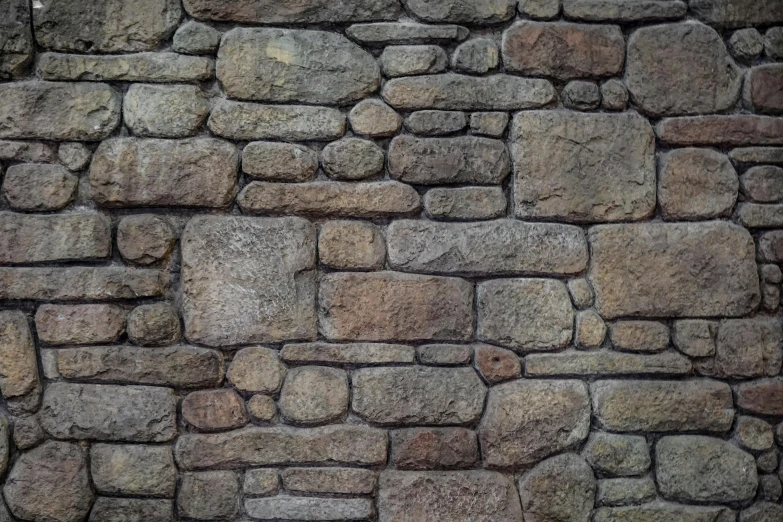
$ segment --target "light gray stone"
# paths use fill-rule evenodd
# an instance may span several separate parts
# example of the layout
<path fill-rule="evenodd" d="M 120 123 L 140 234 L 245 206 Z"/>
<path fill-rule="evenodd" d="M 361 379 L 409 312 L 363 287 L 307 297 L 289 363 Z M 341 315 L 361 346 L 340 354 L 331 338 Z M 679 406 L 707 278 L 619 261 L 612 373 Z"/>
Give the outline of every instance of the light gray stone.
<path fill-rule="evenodd" d="M 533 19 L 552 19 L 557 17 L 560 11 L 560 0 L 520 0 L 518 8 L 521 14 Z"/>
<path fill-rule="evenodd" d="M 383 150 L 372 141 L 356 138 L 344 138 L 337 141 L 332 142 L 325 146 L 321 153 L 321 164 L 329 177 L 338 180 L 360 180 L 379 174 L 384 169 L 385 157 Z"/>
<path fill-rule="evenodd" d="M 253 392 L 274 393 L 279 390 L 286 372 L 286 367 L 279 361 L 277 353 L 272 349 L 260 347 L 247 347 L 240 350 L 234 357 L 228 369 L 227 376 L 229 383 L 242 392 L 248 393 Z"/>
<path fill-rule="evenodd" d="M 748 61 L 754 60 L 760 56 L 764 49 L 764 37 L 754 28 L 746 28 L 734 32 L 729 39 L 728 44 L 729 48 L 734 56 L 739 60 Z"/>
<path fill-rule="evenodd" d="M 492 40 L 484 38 L 477 38 L 468 41 L 458 46 L 455 50 L 452 56 L 452 67 L 458 71 L 477 74 L 484 74 L 498 66 L 499 60 L 499 51 L 497 46 Z"/>
<path fill-rule="evenodd" d="M 414 363 L 415 350 L 411 346 L 395 344 L 370 343 L 334 344 L 322 342 L 310 343 L 286 344 L 281 352 L 281 357 L 284 361 L 294 363 L 319 363 L 355 365 L 359 366 L 368 365 L 381 365 L 393 363 Z"/>
<path fill-rule="evenodd" d="M 171 448 L 167 446 L 138 445 L 96 444 L 91 447 L 90 456 L 91 477 L 98 493 L 113 495 L 131 495 L 174 498 L 177 481 L 177 470 L 175 466 Z"/>
<path fill-rule="evenodd" d="M 81 143 L 75 142 L 66 142 L 60 144 L 58 148 L 58 157 L 61 163 L 70 171 L 79 171 L 87 167 L 90 161 L 92 154 L 91 150 Z"/>
<path fill-rule="evenodd" d="M 124 121 L 134 135 L 148 137 L 168 137 L 173 138 L 192 136 L 204 122 L 208 114 L 210 106 L 207 99 L 198 87 L 190 85 L 156 85 L 132 84 L 125 96 L 123 106 Z"/>
<path fill-rule="evenodd" d="M 426 110 L 413 112 L 405 121 L 405 127 L 411 132 L 418 135 L 433 136 L 448 135 L 464 129 L 467 124 L 467 118 L 463 112 L 455 111 L 444 111 Z"/>
<path fill-rule="evenodd" d="M 327 0 L 308 0 L 295 6 L 280 3 L 276 0 L 241 0 L 235 1 L 215 0 L 184 0 L 185 10 L 195 18 L 229 22 L 273 24 L 341 22 L 351 22 L 396 19 L 400 13 L 400 4 L 395 0 L 342 0 L 338 2 Z"/>
<path fill-rule="evenodd" d="M 585 309 L 593 305 L 594 297 L 594 293 L 589 281 L 586 278 L 570 279 L 567 284 L 568 290 L 574 305 L 577 309 Z"/>
<path fill-rule="evenodd" d="M 734 431 L 734 436 L 739 445 L 746 450 L 753 452 L 759 452 L 772 449 L 774 446 L 774 435 L 772 425 L 765 421 L 757 418 L 746 416 L 739 416 Z"/>
<path fill-rule="evenodd" d="M 420 364 L 437 366 L 442 365 L 446 366 L 467 364 L 470 360 L 472 355 L 472 348 L 470 345 L 450 344 L 429 344 L 418 346 L 416 350 L 417 359 Z"/>
<path fill-rule="evenodd" d="M 386 47 L 379 58 L 382 71 L 388 77 L 395 77 L 439 73 L 446 70 L 448 63 L 447 55 L 443 48 L 435 45 L 400 45 Z"/>
<path fill-rule="evenodd" d="M 106 304 L 90 304 L 68 305 L 45 304 L 39 307 L 35 315 L 36 328 L 39 341 L 45 345 L 69 345 L 111 343 L 115 342 L 125 330 L 125 321 L 127 312 L 119 306 Z"/>
<path fill-rule="evenodd" d="M 142 305 L 135 308 L 128 314 L 127 323 L 128 339 L 135 344 L 143 346 L 164 346 L 174 344 L 180 340 L 181 331 L 179 317 L 174 309 L 167 303 L 156 303 L 152 304 Z"/>
<path fill-rule="evenodd" d="M 136 299 L 142 297 L 152 297 L 161 295 L 165 287 L 161 272 L 157 270 L 131 269 L 123 267 L 42 267 L 40 268 L 0 268 L 0 299 L 45 301 L 60 300 L 103 300 Z"/>
<path fill-rule="evenodd" d="M 44 79 L 51 80 L 115 81 L 169 83 L 174 82 L 196 82 L 214 79 L 214 60 L 206 57 L 187 56 L 175 53 L 163 52 L 145 52 L 125 55 L 91 55 L 44 53 L 40 55 L 37 66 L 37 71 Z"/>
<path fill-rule="evenodd" d="M 483 220 L 500 217 L 505 214 L 507 204 L 504 192 L 501 187 L 460 187 L 458 188 L 434 188 L 427 191 L 424 198 L 424 206 L 427 214 L 434 219 L 463 221 L 461 220 Z"/>
<path fill-rule="evenodd" d="M 35 346 L 26 316 L 21 311 L 9 310 L 0 312 L 0 392 L 7 403 L 12 413 L 18 413 L 22 411 L 36 410 L 41 388 L 38 372 L 38 365 Z"/>
<path fill-rule="evenodd" d="M 629 100 L 629 94 L 623 83 L 617 80 L 610 80 L 603 83 L 600 88 L 601 100 L 604 108 L 613 111 L 621 111 L 627 108 Z"/>
<path fill-rule="evenodd" d="M 783 27 L 774 27 L 767 29 L 765 35 L 765 51 L 767 56 L 773 59 L 778 59 L 783 57 Z"/>
<path fill-rule="evenodd" d="M 265 469 L 250 469 L 245 472 L 243 487 L 243 491 L 245 495 L 257 495 L 261 496 L 274 495 L 278 492 L 280 483 L 279 474 L 277 469 Z"/>
<path fill-rule="evenodd" d="M 596 509 L 593 522 L 669 522 L 673 520 L 680 522 L 736 522 L 736 514 L 730 508 L 707 506 L 689 506 L 661 501 L 656 501 L 639 506 L 634 506 Z"/>
<path fill-rule="evenodd" d="M 180 516 L 199 520 L 233 520 L 240 510 L 240 485 L 238 473 L 230 471 L 207 471 L 196 473 L 184 473 L 182 477 L 182 483 L 177 494 L 177 507 Z"/>
<path fill-rule="evenodd" d="M 631 2 L 623 0 L 563 0 L 563 10 L 566 18 L 589 22 L 619 22 L 623 23 L 644 22 L 684 18 L 688 7 L 683 1 L 673 0 L 635 0 Z"/>
<path fill-rule="evenodd" d="M 740 203 L 736 212 L 736 217 L 740 224 L 749 229 L 758 228 L 778 228 L 783 227 L 783 205 L 779 204 Z"/>
<path fill-rule="evenodd" d="M 598 481 L 597 485 L 596 502 L 597 506 L 612 506 L 634 504 L 640 504 L 654 500 L 656 496 L 656 486 L 654 481 L 650 478 L 617 478 L 613 479 L 607 479 Z"/>
<path fill-rule="evenodd" d="M 349 395 L 348 377 L 345 371 L 333 368 L 314 366 L 305 366 L 292 369 L 287 374 L 281 392 L 279 403 L 280 410 L 284 417 L 295 423 L 308 425 L 321 424 L 337 421 L 348 411 Z"/>
<path fill-rule="evenodd" d="M 345 131 L 345 116 L 336 108 L 296 105 L 267 105 L 226 101 L 218 103 L 213 109 L 208 122 L 209 129 L 217 135 L 236 140 L 258 140 L 268 139 L 286 141 L 329 141 L 341 137 Z"/>
<path fill-rule="evenodd" d="M 348 118 L 353 132 L 360 135 L 366 135 L 372 137 L 384 137 L 396 134 L 400 129 L 402 122 L 402 117 L 382 101 L 375 99 L 363 100 L 353 107 L 349 113 Z"/>
<path fill-rule="evenodd" d="M 649 355 L 622 353 L 609 350 L 579 352 L 575 351 L 555 354 L 529 354 L 526 359 L 526 374 L 534 376 L 598 376 L 641 375 L 680 376 L 689 374 L 692 370 L 692 365 L 688 359 L 675 352 L 667 352 Z"/>
<path fill-rule="evenodd" d="M 768 502 L 760 502 L 743 511 L 740 515 L 740 522 L 775 522 L 783 517 L 783 507 L 779 505 Z"/>
<path fill-rule="evenodd" d="M 358 495 L 371 495 L 377 481 L 377 473 L 370 470 L 350 468 L 288 468 L 282 472 L 281 476 L 283 484 L 287 490 L 298 493 Z"/>
<path fill-rule="evenodd" d="M 213 54 L 217 49 L 220 42 L 221 34 L 218 30 L 208 25 L 191 20 L 179 27 L 173 37 L 173 42 L 172 49 L 178 53 L 199 55 L 200 54 Z"/>
<path fill-rule="evenodd" d="M 318 169 L 318 154 L 308 147 L 300 145 L 274 142 L 251 142 L 245 146 L 242 152 L 242 170 L 252 178 L 269 181 L 283 181 L 300 182 L 309 181 L 315 176 Z"/>
<path fill-rule="evenodd" d="M 598 85 L 594 82 L 579 80 L 575 80 L 569 82 L 563 89 L 561 96 L 564 106 L 575 110 L 586 111 L 597 109 L 601 101 L 601 94 Z"/>
<path fill-rule="evenodd" d="M 245 507 L 249 515 L 254 518 L 282 520 L 317 521 L 329 522 L 334 521 L 349 521 L 366 520 L 372 517 L 374 510 L 370 499 L 311 498 L 282 495 L 273 497 L 252 499 L 245 500 Z"/>
<path fill-rule="evenodd" d="M 651 463 L 650 454 L 645 437 L 636 435 L 624 435 L 601 432 L 593 432 L 581 453 L 596 471 L 610 475 L 619 476 L 632 476 L 644 474 L 650 467 Z"/>
<path fill-rule="evenodd" d="M 410 22 L 403 22 L 399 23 L 378 23 L 353 25 L 346 29 L 346 34 L 351 38 L 365 44 L 374 45 L 387 45 L 438 42 L 461 41 L 468 37 L 469 30 L 461 26 L 440 24 L 436 25 L 429 25 Z"/>
<path fill-rule="evenodd" d="M 525 513 L 525 522 L 545 522 L 551 520 L 566 522 L 589 522 L 592 511 L 596 489 L 596 481 L 591 468 L 583 458 L 572 453 L 568 453 L 547 459 L 519 478 L 519 489 L 523 512 Z"/>
<path fill-rule="evenodd" d="M 37 164 L 11 165 L 7 170 L 3 182 L 3 192 L 13 210 L 30 211 L 54 211 L 59 210 L 66 206 L 73 200 L 78 183 L 78 178 L 59 165 Z"/>
<path fill-rule="evenodd" d="M 6 140 L 0 139 L 0 160 L 7 161 L 42 163 L 52 163 L 57 161 L 58 157 L 55 147 L 51 144 L 34 141 L 12 140 Z"/>

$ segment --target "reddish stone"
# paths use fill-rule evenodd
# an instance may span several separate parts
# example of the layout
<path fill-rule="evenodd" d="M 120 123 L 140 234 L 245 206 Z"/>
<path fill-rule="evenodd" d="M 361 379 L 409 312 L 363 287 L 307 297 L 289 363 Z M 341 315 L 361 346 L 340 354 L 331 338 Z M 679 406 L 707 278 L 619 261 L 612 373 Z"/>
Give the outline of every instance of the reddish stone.
<path fill-rule="evenodd" d="M 186 422 L 199 429 L 208 431 L 228 429 L 240 427 L 248 423 L 242 398 L 232 389 L 221 389 L 219 390 L 209 390 L 193 392 L 184 399 L 182 405 L 182 415 Z"/>
<path fill-rule="evenodd" d="M 780 416 L 783 415 L 783 377 L 762 379 L 740 385 L 737 390 L 737 403 L 740 408 L 746 411 L 762 415 Z"/>
<path fill-rule="evenodd" d="M 783 64 L 768 64 L 759 67 L 755 67 L 750 71 L 746 84 L 746 97 L 756 112 L 771 114 L 783 114 Z"/>
<path fill-rule="evenodd" d="M 783 144 L 783 119 L 767 116 L 745 115 L 708 115 L 665 119 L 657 126 L 656 133 L 663 142 L 673 145 L 702 145 L 725 146 L 763 145 L 772 145 Z"/>
<path fill-rule="evenodd" d="M 475 348 L 475 355 L 476 367 L 485 380 L 492 384 L 496 383 L 517 377 L 521 374 L 521 365 L 519 357 L 512 351 L 498 347 L 487 345 L 480 345 Z"/>
<path fill-rule="evenodd" d="M 464 428 L 413 428 L 391 431 L 391 462 L 399 469 L 420 470 L 443 469 L 460 469 L 473 467 L 478 462 L 478 448 L 475 432 Z"/>

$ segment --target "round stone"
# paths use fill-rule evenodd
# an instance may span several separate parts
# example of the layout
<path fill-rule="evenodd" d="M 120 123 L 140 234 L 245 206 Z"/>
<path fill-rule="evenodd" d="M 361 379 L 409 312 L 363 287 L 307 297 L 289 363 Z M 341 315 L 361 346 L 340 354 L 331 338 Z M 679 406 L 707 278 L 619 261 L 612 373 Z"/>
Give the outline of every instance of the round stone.
<path fill-rule="evenodd" d="M 269 348 L 257 347 L 249 347 L 239 350 L 230 364 L 227 374 L 228 381 L 237 389 L 242 392 L 255 393 L 274 393 L 279 389 L 287 368 L 280 362 L 277 352 Z"/>
<path fill-rule="evenodd" d="M 764 39 L 757 29 L 751 28 L 746 28 L 734 32 L 729 39 L 729 47 L 735 58 L 745 61 L 750 61 L 759 57 L 764 49 Z"/>
<path fill-rule="evenodd" d="M 598 313 L 594 310 L 590 309 L 578 313 L 576 317 L 576 325 L 575 344 L 581 348 L 595 348 L 600 347 L 607 333 L 607 327 L 605 323 Z"/>
<path fill-rule="evenodd" d="M 402 123 L 402 117 L 390 107 L 382 101 L 370 99 L 362 101 L 352 108 L 348 116 L 349 121 L 352 129 L 356 134 L 365 135 L 373 137 L 381 137 L 395 135 L 399 130 Z"/>
<path fill-rule="evenodd" d="M 74 199 L 78 184 L 78 178 L 59 165 L 39 164 L 23 164 L 10 166 L 7 170 L 3 184 L 3 191 L 11 207 L 16 210 L 31 211 L 53 211 L 62 209 Z"/>
<path fill-rule="evenodd" d="M 476 366 L 479 372 L 486 381 L 492 384 L 518 377 L 521 373 L 521 363 L 518 355 L 512 351 L 502 348 L 489 345 L 479 345 L 475 347 L 475 360 Z"/>
<path fill-rule="evenodd" d="M 247 409 L 251 417 L 256 421 L 269 422 L 273 420 L 276 413 L 276 405 L 274 399 L 271 397 L 266 395 L 256 394 L 250 398 L 247 404 Z"/>
<path fill-rule="evenodd" d="M 460 71 L 478 74 L 483 74 L 497 67 L 499 60 L 499 52 L 496 44 L 491 40 L 484 38 L 477 38 L 468 41 L 458 46 L 453 55 L 452 60 L 452 65 L 455 70 Z"/>
<path fill-rule="evenodd" d="M 143 346 L 162 346 L 174 344 L 180 340 L 181 330 L 179 317 L 174 309 L 168 303 L 156 303 L 154 304 L 140 305 L 132 310 L 127 319 L 126 329 L 130 340 L 135 344 Z"/>
<path fill-rule="evenodd" d="M 356 138 L 346 138 L 329 144 L 322 150 L 321 162 L 324 169 L 331 178 L 341 180 L 360 180 L 377 174 L 383 169 L 385 159 L 383 151 L 374 142 Z"/>
<path fill-rule="evenodd" d="M 562 99 L 564 106 L 577 110 L 586 111 L 596 109 L 600 105 L 601 97 L 600 91 L 598 85 L 592 82 L 578 80 L 569 82 L 564 88 L 562 92 Z"/>
<path fill-rule="evenodd" d="M 171 251 L 176 240 L 176 235 L 167 221 L 160 217 L 149 214 L 124 217 L 118 225 L 117 238 L 118 248 L 123 258 L 136 264 L 145 265 L 153 264 L 167 257 Z"/>
<path fill-rule="evenodd" d="M 771 449 L 774 444 L 774 435 L 772 426 L 764 420 L 746 416 L 740 416 L 735 429 L 735 435 L 740 445 L 746 449 L 752 451 L 765 451 Z"/>
<path fill-rule="evenodd" d="M 174 35 L 173 40 L 173 50 L 179 53 L 196 55 L 201 54 L 213 54 L 219 45 L 221 34 L 214 28 L 205 24 L 193 21 L 190 21 L 179 27 Z"/>
<path fill-rule="evenodd" d="M 339 369 L 324 367 L 311 366 L 296 368 L 290 371 L 287 376 L 281 392 L 280 407 L 282 414 L 291 421 L 304 424 L 320 424 L 339 419 L 347 412 L 349 395 L 347 372 Z"/>
<path fill-rule="evenodd" d="M 601 85 L 601 97 L 604 108 L 608 110 L 617 111 L 625 110 L 628 106 L 629 96 L 628 92 L 624 85 L 619 80 L 609 80 Z"/>

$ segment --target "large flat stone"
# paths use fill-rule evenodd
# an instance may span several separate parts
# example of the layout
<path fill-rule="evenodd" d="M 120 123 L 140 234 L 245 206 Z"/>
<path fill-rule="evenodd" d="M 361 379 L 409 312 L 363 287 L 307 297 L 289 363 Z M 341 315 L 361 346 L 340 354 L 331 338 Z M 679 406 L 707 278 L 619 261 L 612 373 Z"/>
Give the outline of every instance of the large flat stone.
<path fill-rule="evenodd" d="M 743 315 L 753 310 L 759 302 L 759 285 L 755 262 L 755 248 L 751 237 L 745 229 L 726 222 L 606 225 L 593 227 L 588 234 L 593 257 L 589 275 L 596 293 L 596 307 L 605 318 L 627 316 L 673 316 L 698 317 Z"/>
<path fill-rule="evenodd" d="M 689 359 L 676 352 L 668 352 L 648 355 L 618 352 L 609 350 L 598 351 L 573 351 L 556 354 L 531 354 L 527 356 L 525 362 L 526 374 L 534 376 L 582 376 L 605 375 L 668 375 L 673 376 L 689 374 L 693 368 Z"/>
<path fill-rule="evenodd" d="M 201 216 L 191 219 L 182 235 L 183 316 L 186 336 L 190 341 L 215 346 L 311 339 L 315 337 L 315 245 L 316 230 L 313 225 L 300 218 L 265 218 Z"/>
<path fill-rule="evenodd" d="M 106 300 L 133 299 L 158 296 L 162 294 L 166 286 L 161 272 L 157 270 L 120 267 L 42 267 L 40 268 L 0 268 L 0 299 L 49 301 L 54 300 Z"/>
<path fill-rule="evenodd" d="M 294 363 L 322 363 L 360 365 L 380 365 L 394 363 L 413 363 L 415 359 L 415 349 L 411 346 L 397 344 L 377 343 L 362 343 L 336 344 L 321 342 L 313 343 L 298 343 L 285 345 L 281 351 L 280 356 L 284 361 Z"/>
<path fill-rule="evenodd" d="M 361 24 L 352 25 L 346 29 L 346 35 L 352 39 L 364 44 L 373 45 L 386 45 L 461 41 L 467 38 L 469 31 L 466 27 L 443 24 L 431 25 L 412 22 L 383 22 L 379 23 Z"/>
<path fill-rule="evenodd" d="M 336 139 L 344 135 L 346 117 L 338 109 L 326 107 L 295 105 L 267 105 L 228 101 L 222 101 L 215 106 L 208 121 L 209 128 L 216 135 L 236 140 L 259 140 L 306 141 L 327 141 Z"/>
<path fill-rule="evenodd" d="M 205 81 L 214 78 L 214 60 L 206 57 L 189 56 L 167 52 L 144 52 L 135 54 L 119 55 L 90 55 L 51 53 L 42 53 L 38 61 L 37 70 L 41 77 L 48 80 L 118 81 L 141 82 L 157 82 L 164 83 Z"/>
<path fill-rule="evenodd" d="M 510 132 L 512 158 L 515 170 L 515 188 L 516 216 L 523 218 L 546 219 L 578 222 L 632 221 L 649 217 L 654 211 L 656 201 L 655 138 L 651 127 L 645 119 L 634 113 L 612 114 L 592 114 L 558 111 L 519 112 L 514 118 Z"/>
<path fill-rule="evenodd" d="M 276 0 L 183 0 L 185 10 L 194 18 L 213 21 L 271 24 L 342 22 L 352 22 L 382 20 L 393 20 L 398 17 L 401 9 L 398 0 L 306 0 L 295 4 L 283 3 Z"/>
<path fill-rule="evenodd" d="M 443 0 L 436 2 L 425 0 L 404 0 L 405 7 L 417 18 L 429 22 L 446 22 L 480 24 L 488 24 L 506 21 L 514 16 L 516 8 L 516 0 Z"/>
<path fill-rule="evenodd" d="M 769 2 L 765 0 L 689 0 L 690 8 L 696 15 L 708 23 L 727 28 L 777 24 L 783 23 L 783 5 L 777 2 Z"/>

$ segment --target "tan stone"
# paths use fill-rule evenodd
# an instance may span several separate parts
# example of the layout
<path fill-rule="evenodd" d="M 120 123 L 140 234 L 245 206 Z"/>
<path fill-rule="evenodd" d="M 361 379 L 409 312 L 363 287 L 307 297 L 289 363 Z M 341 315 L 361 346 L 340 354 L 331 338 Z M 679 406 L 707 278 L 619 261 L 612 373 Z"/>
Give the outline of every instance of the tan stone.
<path fill-rule="evenodd" d="M 335 344 L 323 342 L 286 344 L 280 354 L 283 361 L 295 363 L 323 363 L 357 365 L 380 365 L 394 363 L 414 363 L 415 348 L 406 345 L 382 343 L 365 343 Z"/>
<path fill-rule="evenodd" d="M 526 357 L 526 374 L 534 376 L 565 376 L 622 375 L 662 375 L 679 376 L 689 374 L 692 370 L 692 364 L 687 358 L 675 352 L 666 352 L 648 355 L 624 353 L 606 350 L 584 352 L 568 351 L 556 354 L 531 354 Z"/>
<path fill-rule="evenodd" d="M 360 269 L 378 269 L 384 266 L 386 255 L 386 250 L 383 237 L 377 227 L 371 223 L 356 221 L 332 221 L 323 224 L 320 229 L 318 241 L 319 258 L 324 265 L 339 270 Z"/>
<path fill-rule="evenodd" d="M 597 348 L 602 345 L 607 333 L 607 327 L 605 323 L 598 313 L 591 309 L 589 310 L 581 311 L 576 314 L 576 324 L 574 336 L 574 344 L 580 348 Z"/>
<path fill-rule="evenodd" d="M 402 125 L 402 117 L 398 114 L 390 107 L 380 100 L 370 99 L 360 102 L 352 108 L 348 116 L 349 121 L 352 129 L 356 134 L 365 135 L 373 137 L 382 137 L 395 135 Z"/>
<path fill-rule="evenodd" d="M 730 319 L 722 321 L 719 325 L 716 339 L 715 376 L 722 378 L 746 378 L 779 375 L 783 362 L 783 332 L 780 321 L 775 318 L 758 317 L 753 319 Z"/>
<path fill-rule="evenodd" d="M 35 164 L 11 165 L 7 170 L 3 182 L 3 191 L 11 207 L 16 210 L 31 211 L 50 211 L 59 210 L 66 206 L 73 200 L 78 183 L 78 178 L 59 165 Z"/>
<path fill-rule="evenodd" d="M 144 265 L 152 264 L 166 258 L 172 250 L 176 240 L 175 232 L 165 219 L 151 214 L 143 214 L 125 217 L 121 220 L 117 228 L 117 246 L 122 256 L 126 259 L 137 264 Z"/>
<path fill-rule="evenodd" d="M 283 416 L 294 423 L 312 425 L 338 421 L 348 411 L 349 395 L 348 378 L 347 373 L 343 370 L 333 368 L 314 366 L 305 366 L 292 369 L 287 373 L 281 392 L 279 403 L 280 410 Z"/>
<path fill-rule="evenodd" d="M 610 330 L 610 339 L 614 347 L 619 350 L 652 353 L 665 351 L 669 343 L 669 329 L 667 325 L 661 322 L 627 320 L 613 323 Z"/>
<path fill-rule="evenodd" d="M 377 473 L 370 470 L 347 468 L 288 468 L 281 473 L 282 482 L 287 491 L 299 493 L 322 494 L 367 495 L 373 492 L 377 479 Z"/>
<path fill-rule="evenodd" d="M 90 452 L 90 463 L 92 479 L 98 492 L 110 495 L 132 495 L 173 498 L 177 483 L 177 473 L 171 448 L 166 446 L 145 445 L 94 444 Z"/>
<path fill-rule="evenodd" d="M 624 435 L 601 432 L 592 432 L 582 454 L 595 470 L 604 473 L 617 476 L 630 476 L 643 474 L 648 470 L 651 464 L 650 453 L 645 437 L 634 435 Z"/>
<path fill-rule="evenodd" d="M 656 126 L 656 133 L 662 142 L 672 145 L 684 146 L 693 145 L 720 146 L 773 145 L 783 145 L 783 119 L 768 116 L 746 115 L 708 115 L 665 119 Z"/>
<path fill-rule="evenodd" d="M 180 138 L 194 135 L 206 119 L 211 105 L 207 98 L 197 86 L 185 85 L 155 85 L 133 84 L 126 93 L 123 104 L 123 114 L 125 122 L 133 133 L 138 136 Z"/>
<path fill-rule="evenodd" d="M 0 391 L 5 399 L 11 399 L 21 397 L 33 392 L 40 387 L 35 347 L 26 316 L 20 311 L 2 311 L 0 315 Z"/>
<path fill-rule="evenodd" d="M 275 402 L 273 398 L 265 395 L 255 394 L 247 401 L 247 408 L 248 412 L 253 419 L 257 421 L 268 422 L 272 421 L 276 415 L 277 409 Z"/>
<path fill-rule="evenodd" d="M 471 360 L 473 349 L 471 345 L 449 344 L 429 344 L 416 347 L 416 354 L 418 362 L 425 365 L 442 365 L 446 366 L 466 364 Z"/>
<path fill-rule="evenodd" d="M 715 338 L 717 331 L 717 322 L 704 320 L 680 320 L 674 322 L 672 337 L 673 343 L 678 350 L 691 357 L 707 357 L 715 354 Z"/>
<path fill-rule="evenodd" d="M 453 220 L 480 220 L 500 217 L 505 214 L 507 204 L 504 192 L 501 187 L 461 187 L 457 188 L 432 188 L 425 193 L 424 206 L 428 215 L 434 219 Z"/>
<path fill-rule="evenodd" d="M 239 0 L 228 2 L 221 0 L 184 0 L 184 8 L 193 18 L 227 22 L 256 23 L 275 24 L 341 22 L 352 22 L 378 20 L 392 20 L 397 18 L 400 12 L 400 5 L 394 0 L 349 0 L 336 3 L 329 0 L 309 0 L 296 6 L 281 4 L 275 0 Z"/>
<path fill-rule="evenodd" d="M 69 305 L 60 305 L 46 304 L 39 307 L 35 316 L 36 327 L 39 340 L 44 344 L 53 345 L 69 345 L 111 343 L 116 341 L 125 330 L 125 319 L 127 314 L 124 309 L 115 305 L 99 304 Z"/>
<path fill-rule="evenodd" d="M 314 177 L 318 169 L 318 156 L 315 151 L 305 146 L 292 144 L 272 142 L 251 142 L 245 146 L 242 152 L 242 170 L 253 178 L 262 180 L 275 181 L 303 182 L 308 181 Z"/>
<path fill-rule="evenodd" d="M 54 300 L 103 300 L 136 299 L 142 297 L 152 297 L 161 295 L 166 287 L 161 272 L 157 270 L 129 269 L 124 267 L 75 267 L 57 268 L 43 267 L 41 268 L 0 268 L 0 299 L 49 301 Z"/>
<path fill-rule="evenodd" d="M 277 353 L 273 350 L 261 347 L 248 347 L 240 350 L 234 357 L 227 371 L 227 379 L 234 387 L 243 392 L 258 392 L 267 393 L 279 390 L 286 372 L 285 366 L 279 361 Z"/>
<path fill-rule="evenodd" d="M 297 105 L 267 105 L 229 101 L 221 101 L 213 108 L 207 125 L 214 134 L 236 140 L 250 140 L 315 141 L 333 140 L 342 136 L 345 131 L 345 117 L 338 109 L 325 107 Z"/>
<path fill-rule="evenodd" d="M 127 329 L 129 340 L 135 344 L 143 346 L 162 346 L 174 344 L 180 340 L 181 333 L 180 318 L 169 303 L 155 303 L 146 305 L 141 305 L 135 308 L 128 314 Z"/>
<path fill-rule="evenodd" d="M 525 516 L 525 522 L 546 522 L 552 520 L 563 522 L 588 522 L 591 517 L 596 491 L 596 482 L 590 465 L 581 457 L 572 453 L 566 453 L 545 460 L 520 477 L 518 484 L 522 506 Z"/>
<path fill-rule="evenodd" d="M 187 395 L 181 405 L 183 419 L 189 424 L 200 430 L 209 431 L 216 431 L 241 427 L 247 423 L 247 417 L 245 413 L 244 401 L 233 389 L 220 389 L 218 390 L 206 390 L 194 392 Z"/>
<path fill-rule="evenodd" d="M 207 81 L 214 78 L 214 60 L 206 57 L 187 56 L 168 52 L 143 52 L 134 54 L 104 55 L 97 55 L 42 53 L 39 57 L 37 69 L 39 75 L 45 79 L 61 81 L 68 80 L 146 82 L 158 82 L 162 83 Z"/>

